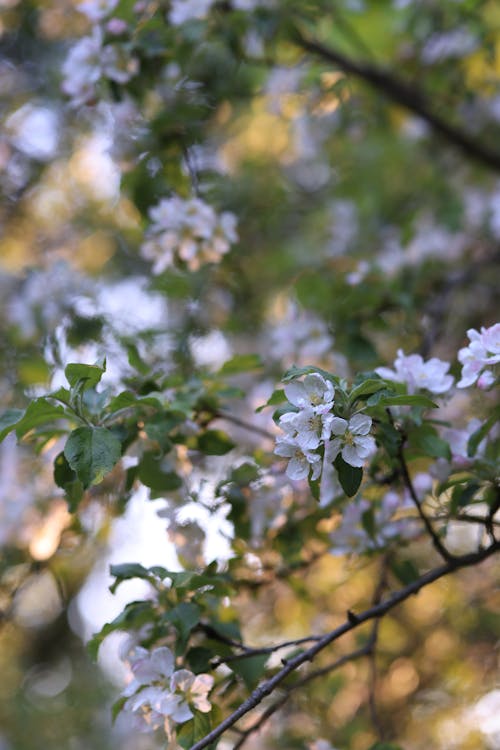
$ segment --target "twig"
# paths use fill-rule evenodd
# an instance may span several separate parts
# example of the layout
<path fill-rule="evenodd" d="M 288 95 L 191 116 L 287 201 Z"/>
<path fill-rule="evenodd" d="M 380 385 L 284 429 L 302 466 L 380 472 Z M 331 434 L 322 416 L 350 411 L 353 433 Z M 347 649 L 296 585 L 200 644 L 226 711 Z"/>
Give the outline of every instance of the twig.
<path fill-rule="evenodd" d="M 288 686 L 282 696 L 269 706 L 254 723 L 247 729 L 242 731 L 240 740 L 234 745 L 233 750 L 236 750 L 241 747 L 251 734 L 259 730 L 268 719 L 288 701 L 293 691 L 320 677 L 332 672 L 348 663 L 370 654 L 372 648 L 371 637 L 370 640 L 362 647 L 354 651 L 339 658 L 333 662 L 309 673 L 299 680 Z"/>
<path fill-rule="evenodd" d="M 224 412 L 218 411 L 214 414 L 214 418 L 222 419 L 232 423 L 242 428 L 260 435 L 270 440 L 275 440 L 276 436 L 270 432 L 258 426 L 241 419 L 231 414 Z"/>
<path fill-rule="evenodd" d="M 399 430 L 401 438 L 398 448 L 397 456 L 400 464 L 402 477 L 405 485 L 424 525 L 432 541 L 433 545 L 442 558 L 446 561 L 453 561 L 453 556 L 442 543 L 439 537 L 436 533 L 429 519 L 425 513 L 412 482 L 406 461 L 403 448 L 404 442 L 404 437 Z M 393 416 L 388 407 L 387 412 L 391 425 L 395 427 Z"/>
<path fill-rule="evenodd" d="M 300 645 L 306 643 L 316 642 L 320 640 L 322 636 L 311 635 L 293 640 L 281 642 L 272 646 L 262 647 L 250 647 L 246 646 L 242 643 L 232 643 L 233 647 L 237 647 L 242 649 L 242 653 L 238 654 L 233 654 L 226 657 L 221 657 L 211 662 L 211 666 L 214 668 L 222 664 L 255 656 L 271 654 L 282 649 Z"/>
<path fill-rule="evenodd" d="M 269 695 L 293 672 L 306 662 L 313 660 L 315 656 L 346 633 L 366 622 L 383 616 L 399 604 L 418 592 L 426 586 L 459 569 L 477 564 L 487 559 L 500 549 L 500 542 L 495 542 L 486 548 L 482 548 L 475 552 L 452 558 L 440 566 L 428 572 L 415 581 L 395 592 L 386 600 L 369 608 L 357 615 L 351 615 L 344 624 L 323 636 L 316 644 L 290 660 L 273 676 L 257 687 L 243 703 L 223 721 L 203 738 L 193 745 L 189 750 L 202 750 L 216 740 L 251 710 L 261 703 L 264 698 Z"/>
<path fill-rule="evenodd" d="M 337 50 L 327 46 L 316 40 L 305 36 L 296 28 L 295 33 L 295 41 L 302 49 L 338 66 L 344 72 L 356 76 L 380 91 L 392 101 L 409 110 L 424 120 L 434 131 L 460 150 L 468 157 L 494 171 L 500 171 L 500 152 L 493 151 L 460 127 L 452 124 L 433 111 L 423 91 L 415 85 L 411 85 L 389 72 L 375 65 L 363 63 L 353 60 Z"/>

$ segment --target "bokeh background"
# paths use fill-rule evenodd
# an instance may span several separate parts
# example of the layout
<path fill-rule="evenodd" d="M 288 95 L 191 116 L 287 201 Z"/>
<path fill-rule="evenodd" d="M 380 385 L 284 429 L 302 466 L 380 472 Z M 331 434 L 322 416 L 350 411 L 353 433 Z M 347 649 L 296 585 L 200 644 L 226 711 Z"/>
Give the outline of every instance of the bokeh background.
<path fill-rule="evenodd" d="M 230 402 L 231 413 L 263 430 L 274 430 L 268 411 L 256 414 L 290 364 L 319 364 L 343 376 L 392 362 L 398 348 L 454 361 L 468 328 L 492 325 L 498 317 L 500 214 L 500 5 L 495 1 L 458 0 L 199 3 L 185 24 L 173 23 L 168 2 L 119 2 L 95 21 L 99 3 L 64 0 L 0 0 L 0 396 L 2 412 L 63 383 L 64 364 L 107 357 L 106 387 L 114 389 L 131 379 L 138 361 L 151 370 L 187 376 L 193 369 L 213 372 L 234 354 L 259 353 L 264 367 L 240 382 L 247 397 Z M 108 592 L 110 563 L 135 561 L 175 568 L 230 558 L 234 519 L 227 504 L 214 503 L 213 488 L 234 461 L 214 460 L 193 470 L 194 496 L 150 499 L 145 488 L 117 494 L 118 475 L 94 488 L 77 517 L 69 513 L 62 492 L 54 486 L 51 462 L 59 450 L 52 440 L 36 449 L 10 435 L 0 447 L 0 750 L 147 750 L 165 745 L 149 736 L 133 734 L 124 720 L 111 725 L 110 707 L 127 677 L 115 635 L 103 645 L 99 666 L 88 658 L 85 642 L 128 601 L 148 594 L 143 584 L 126 583 L 114 597 Z M 437 583 L 383 619 L 375 676 L 370 662 L 357 661 L 297 694 L 250 747 L 366 750 L 376 740 L 369 688 L 375 678 L 379 721 L 404 749 L 493 750 L 500 747 L 500 689 L 496 686 L 499 598 L 494 561 Z M 369 603 L 381 557 L 356 554 L 355 540 L 341 539 L 314 563 L 315 542 L 304 552 L 309 563 L 285 579 L 241 591 L 237 603 L 247 638 L 257 645 L 336 627 L 346 612 Z M 151 207 L 166 195 L 194 193 L 237 218 L 239 240 L 219 264 L 190 273 L 175 268 L 156 276 L 140 251 Z M 285 544 L 303 553 L 299 529 L 279 537 L 294 490 L 270 469 L 269 484 L 247 499 L 248 547 L 261 562 L 277 563 Z M 300 45 L 291 22 L 347 57 L 406 81 L 411 93 L 409 107 L 379 87 Z M 97 43 L 97 61 L 67 62 L 76 44 L 100 26 L 119 54 L 119 75 L 102 69 L 103 49 Z M 448 419 L 480 416 L 489 405 L 487 394 L 456 395 L 447 407 Z M 240 456 L 270 454 L 273 443 L 258 433 L 230 424 Z M 468 136 L 461 147 L 422 115 L 418 90 L 424 91 L 429 112 Z M 449 541 L 461 552 L 474 542 L 474 528 L 449 530 Z M 424 567 L 433 557 L 428 545 L 414 542 L 405 555 Z M 355 647 L 354 635 L 340 649 Z"/>

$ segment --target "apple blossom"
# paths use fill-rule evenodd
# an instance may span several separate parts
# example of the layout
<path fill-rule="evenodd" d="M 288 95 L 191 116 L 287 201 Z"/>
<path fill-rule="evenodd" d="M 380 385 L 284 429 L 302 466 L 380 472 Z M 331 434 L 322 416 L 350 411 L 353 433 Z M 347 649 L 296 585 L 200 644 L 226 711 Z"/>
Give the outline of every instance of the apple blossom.
<path fill-rule="evenodd" d="M 419 354 L 405 355 L 403 350 L 399 349 L 394 364 L 394 370 L 384 367 L 376 368 L 375 372 L 387 380 L 406 383 L 409 393 L 413 393 L 418 389 L 425 389 L 436 394 L 441 394 L 447 392 L 453 384 L 453 377 L 447 374 L 450 364 L 435 357 L 425 362 Z"/>
<path fill-rule="evenodd" d="M 141 647 L 134 648 L 128 658 L 134 678 L 121 694 L 127 699 L 122 710 L 136 714 L 142 731 L 153 731 L 162 725 L 168 726 L 168 722 L 182 723 L 194 717 L 191 707 L 202 712 L 208 712 L 212 708 L 206 696 L 213 686 L 213 677 L 207 674 L 195 675 L 188 670 L 184 669 L 174 671 L 175 663 L 173 652 L 168 647 L 160 647 L 150 651 Z"/>
<path fill-rule="evenodd" d="M 219 261 L 222 255 L 228 252 L 232 243 L 237 241 L 236 218 L 230 211 L 218 215 L 212 206 L 197 197 L 185 200 L 176 195 L 168 199 L 163 199 L 148 212 L 152 222 L 140 251 L 144 258 L 153 262 L 153 274 L 161 274 L 177 260 L 184 262 L 190 270 L 196 270 L 203 264 Z"/>
<path fill-rule="evenodd" d="M 336 436 L 331 442 L 330 447 L 334 456 L 337 456 L 340 452 L 345 462 L 355 467 L 360 467 L 364 465 L 365 460 L 375 449 L 375 440 L 368 434 L 371 428 L 372 422 L 371 418 L 366 415 L 360 414 L 355 414 L 349 421 L 339 417 L 334 417 L 331 422 L 331 433 Z"/>
<path fill-rule="evenodd" d="M 496 364 L 500 362 L 500 322 L 488 328 L 482 327 L 480 332 L 474 329 L 468 329 L 467 334 L 470 344 L 458 351 L 458 359 L 462 365 L 462 379 L 457 383 L 457 387 L 462 388 L 468 387 L 477 381 L 480 388 L 488 388 L 494 381 L 494 375 L 487 366 Z"/>
<path fill-rule="evenodd" d="M 312 373 L 306 375 L 303 381 L 295 380 L 285 386 L 285 394 L 288 400 L 291 404 L 300 408 L 311 407 L 316 413 L 324 413 L 328 411 L 332 408 L 334 399 L 334 388 L 332 382 L 326 379 L 319 373 Z"/>
<path fill-rule="evenodd" d="M 321 472 L 321 458 L 319 454 L 314 453 L 310 450 L 302 449 L 296 441 L 288 437 L 278 437 L 275 450 L 275 454 L 290 459 L 286 471 L 287 476 L 293 480 L 299 480 L 307 478 L 312 466 L 312 479 L 314 480 L 318 478 Z"/>

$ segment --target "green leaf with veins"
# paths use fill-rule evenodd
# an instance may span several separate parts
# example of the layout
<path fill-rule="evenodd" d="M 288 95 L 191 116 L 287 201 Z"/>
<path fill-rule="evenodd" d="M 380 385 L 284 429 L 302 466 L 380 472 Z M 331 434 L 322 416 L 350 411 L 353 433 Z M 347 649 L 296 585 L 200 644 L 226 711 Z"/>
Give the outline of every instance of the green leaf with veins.
<path fill-rule="evenodd" d="M 117 437 L 109 430 L 103 427 L 84 427 L 76 428 L 70 435 L 63 451 L 69 465 L 75 472 L 82 483 L 85 489 L 92 485 L 98 484 L 113 468 L 121 457 L 121 444 Z"/>

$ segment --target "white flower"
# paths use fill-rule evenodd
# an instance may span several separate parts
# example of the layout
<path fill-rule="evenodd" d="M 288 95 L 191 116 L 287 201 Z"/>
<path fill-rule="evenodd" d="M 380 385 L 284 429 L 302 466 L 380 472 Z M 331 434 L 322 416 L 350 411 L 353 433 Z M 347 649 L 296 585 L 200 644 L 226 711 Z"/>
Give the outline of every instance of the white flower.
<path fill-rule="evenodd" d="M 86 15 L 94 23 L 101 20 L 111 13 L 118 3 L 118 0 L 84 0 L 77 5 L 77 10 Z"/>
<path fill-rule="evenodd" d="M 478 382 L 479 387 L 486 388 L 494 382 L 494 376 L 486 366 L 500 363 L 500 322 L 488 328 L 481 327 L 481 333 L 474 329 L 470 329 L 466 332 L 470 342 L 468 346 L 459 350 L 458 359 L 462 365 L 462 379 L 457 383 L 457 387 L 464 388 L 469 386 L 476 382 L 482 373 L 482 377 Z"/>
<path fill-rule="evenodd" d="M 312 407 L 308 407 L 298 412 L 290 412 L 282 416 L 279 421 L 280 427 L 295 440 L 302 450 L 312 450 L 318 447 L 320 443 L 329 439 L 331 432 L 331 423 L 334 416 L 330 413 L 326 414 L 318 413 Z"/>
<path fill-rule="evenodd" d="M 84 103 L 93 97 L 95 91 L 94 87 L 101 75 L 102 31 L 96 26 L 91 35 L 80 39 L 70 51 L 62 66 L 63 78 L 62 89 L 73 101 L 75 105 Z"/>
<path fill-rule="evenodd" d="M 63 77 L 62 89 L 72 99 L 72 103 L 76 106 L 90 101 L 95 95 L 95 86 L 101 77 L 107 78 L 122 84 L 127 82 L 138 71 L 138 64 L 136 59 L 132 58 L 125 47 L 118 45 L 107 45 L 103 47 L 103 34 L 101 28 L 97 26 L 92 29 L 92 35 L 83 38 L 71 49 L 62 67 Z"/>
<path fill-rule="evenodd" d="M 196 675 L 185 669 L 174 671 L 175 662 L 173 653 L 166 647 L 160 647 L 151 651 L 137 646 L 128 657 L 134 678 L 121 695 L 127 698 L 123 710 L 137 714 L 139 727 L 143 731 L 153 731 L 163 725 L 168 730 L 168 722 L 182 723 L 194 717 L 191 708 L 207 713 L 211 708 L 207 696 L 213 685 L 213 678 L 206 674 Z"/>
<path fill-rule="evenodd" d="M 171 690 L 176 693 L 179 693 L 186 705 L 189 703 L 196 709 L 204 713 L 211 711 L 211 705 L 207 698 L 208 694 L 212 688 L 214 680 L 213 677 L 207 674 L 201 674 L 196 676 L 191 672 L 185 669 L 176 671 L 172 677 L 170 683 Z"/>
<path fill-rule="evenodd" d="M 466 429 L 446 429 L 443 433 L 443 437 L 449 444 L 452 456 L 452 461 L 456 466 L 463 467 L 469 466 L 473 459 L 468 454 L 468 442 L 472 434 L 480 428 L 482 423 L 480 419 L 474 418 L 467 423 Z M 482 440 L 477 448 L 476 455 L 483 455 L 486 445 L 486 440 Z"/>
<path fill-rule="evenodd" d="M 150 209 L 149 214 L 152 222 L 146 240 L 141 247 L 141 255 L 148 260 L 153 261 L 153 274 L 160 274 L 179 259 L 185 263 L 191 270 L 197 270 L 202 264 L 219 261 L 222 255 L 229 251 L 231 244 L 239 239 L 235 230 L 237 218 L 233 214 L 227 211 L 218 216 L 213 207 L 198 198 L 184 200 L 176 195 L 169 199 L 163 199 L 155 206 Z"/>
<path fill-rule="evenodd" d="M 312 373 L 305 376 L 302 382 L 297 380 L 293 381 L 285 386 L 285 394 L 289 402 L 295 406 L 302 408 L 310 407 L 318 413 L 324 413 L 330 410 L 333 404 L 334 398 L 334 388 L 332 382 L 326 380 L 318 373 Z"/>
<path fill-rule="evenodd" d="M 371 428 L 372 422 L 371 418 L 366 415 L 360 414 L 356 414 L 348 421 L 338 417 L 333 418 L 331 424 L 331 433 L 336 436 L 330 443 L 332 454 L 335 458 L 340 452 L 345 462 L 355 467 L 359 467 L 363 466 L 365 460 L 375 449 L 375 440 L 368 434 Z"/>
<path fill-rule="evenodd" d="M 311 451 L 302 449 L 295 440 L 288 437 L 277 438 L 277 444 L 274 452 L 278 455 L 290 459 L 286 471 L 287 476 L 293 480 L 301 480 L 307 478 L 312 466 L 312 480 L 317 479 L 321 472 L 321 457 Z"/>
<path fill-rule="evenodd" d="M 417 354 L 405 356 L 404 352 L 400 349 L 394 362 L 394 370 L 384 367 L 376 368 L 377 374 L 386 379 L 407 384 L 409 393 L 413 393 L 418 389 L 425 389 L 436 394 L 440 394 L 449 390 L 453 383 L 453 377 L 447 374 L 450 364 L 437 358 L 432 358 L 426 362 Z"/>
<path fill-rule="evenodd" d="M 170 23 L 177 26 L 194 19 L 202 19 L 206 17 L 212 5 L 214 0 L 172 0 L 171 7 L 168 17 Z"/>

